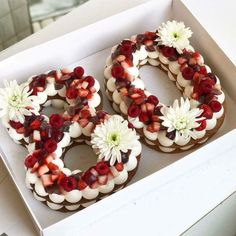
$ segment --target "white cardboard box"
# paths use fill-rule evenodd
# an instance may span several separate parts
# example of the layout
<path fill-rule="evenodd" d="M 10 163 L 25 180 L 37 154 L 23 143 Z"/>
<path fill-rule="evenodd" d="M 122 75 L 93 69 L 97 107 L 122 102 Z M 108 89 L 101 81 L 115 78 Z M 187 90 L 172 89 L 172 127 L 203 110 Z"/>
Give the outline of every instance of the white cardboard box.
<path fill-rule="evenodd" d="M 165 154 L 153 151 L 143 145 L 142 159 L 140 167 L 130 186 L 119 192 L 77 213 L 62 213 L 52 211 L 34 199 L 30 191 L 25 188 L 24 177 L 23 159 L 26 153 L 24 149 L 12 142 L 3 128 L 0 129 L 0 138 L 2 158 L 13 180 L 31 215 L 39 234 L 46 236 L 56 235 L 91 235 L 95 232 L 99 235 L 118 235 L 122 234 L 151 235 L 179 235 L 233 192 L 236 186 L 236 182 L 232 181 L 235 176 L 233 169 L 236 165 L 234 158 L 236 147 L 233 141 L 236 137 L 236 131 L 232 131 L 236 126 L 233 112 L 227 112 L 224 125 L 210 141 L 216 140 L 193 152 L 189 151 L 179 154 Z M 73 32 L 56 39 L 17 54 L 5 60 L 0 63 L 0 77 L 3 79 L 24 81 L 28 76 L 52 69 L 79 64 L 83 65 L 88 73 L 93 74 L 102 84 L 103 78 L 103 67 L 111 47 L 121 40 L 134 34 L 154 29 L 161 23 L 169 19 L 184 20 L 194 33 L 192 44 L 201 51 L 208 60 L 210 67 L 217 67 L 219 74 L 225 76 L 222 82 L 226 90 L 228 111 L 234 110 L 236 86 L 232 86 L 232 80 L 230 76 L 226 76 L 230 62 L 208 33 L 180 0 L 160 0 L 149 2 Z M 218 67 L 213 56 L 220 53 L 223 66 Z M 104 106 L 109 111 L 113 111 L 106 100 Z M 207 168 L 211 169 L 210 174 Z M 157 72 L 153 70 L 149 73 Z"/>

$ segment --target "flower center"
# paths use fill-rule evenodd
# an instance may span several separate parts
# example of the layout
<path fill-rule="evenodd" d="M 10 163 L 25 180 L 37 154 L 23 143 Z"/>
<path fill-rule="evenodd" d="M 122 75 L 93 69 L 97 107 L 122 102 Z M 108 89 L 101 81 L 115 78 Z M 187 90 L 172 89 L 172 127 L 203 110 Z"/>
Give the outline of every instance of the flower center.
<path fill-rule="evenodd" d="M 14 107 L 19 107 L 19 105 L 20 105 L 22 101 L 20 96 L 14 95 L 11 97 L 10 96 L 9 103 L 10 105 Z"/>
<path fill-rule="evenodd" d="M 115 132 L 110 132 L 112 133 L 108 133 L 107 140 L 110 145 L 114 146 L 118 146 L 120 142 L 120 137 L 119 133 Z"/>
<path fill-rule="evenodd" d="M 177 32 L 173 32 L 173 37 L 176 42 L 178 40 L 180 36 Z"/>
<path fill-rule="evenodd" d="M 174 125 L 175 129 L 179 131 L 183 130 L 187 128 L 187 121 L 186 117 L 180 117 L 176 119 L 174 123 Z"/>

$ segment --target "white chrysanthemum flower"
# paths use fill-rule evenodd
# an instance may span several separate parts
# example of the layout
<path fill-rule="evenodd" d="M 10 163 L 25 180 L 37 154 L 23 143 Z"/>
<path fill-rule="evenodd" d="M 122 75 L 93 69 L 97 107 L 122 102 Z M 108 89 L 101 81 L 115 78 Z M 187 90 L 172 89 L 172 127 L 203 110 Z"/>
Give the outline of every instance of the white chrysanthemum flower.
<path fill-rule="evenodd" d="M 34 110 L 37 111 L 39 110 L 39 106 L 30 95 L 31 92 L 29 90 L 28 84 L 24 83 L 20 85 L 19 86 L 15 80 L 10 82 L 6 81 L 4 82 L 5 88 L 0 88 L 0 117 L 7 117 L 8 120 L 14 120 L 12 121 L 23 123 L 25 118 L 25 116 L 27 116 L 31 115 Z"/>
<path fill-rule="evenodd" d="M 189 27 L 185 27 L 184 23 L 182 22 L 178 22 L 174 20 L 175 21 L 168 21 L 165 23 L 161 23 L 163 24 L 159 27 L 157 35 L 160 37 L 156 40 L 159 41 L 160 46 L 161 45 L 163 45 L 175 48 L 180 54 L 182 53 L 183 49 L 187 48 L 189 46 L 189 42 L 188 38 L 190 38 L 192 34 L 192 32 Z"/>
<path fill-rule="evenodd" d="M 181 97 L 180 106 L 177 99 L 174 101 L 173 106 L 167 107 L 165 106 L 161 108 L 161 113 L 164 115 L 159 117 L 162 121 L 163 119 L 162 125 L 168 128 L 166 132 L 170 132 L 175 131 L 176 135 L 175 140 L 177 141 L 181 135 L 185 138 L 188 138 L 189 136 L 195 139 L 197 138 L 193 131 L 193 129 L 197 128 L 200 124 L 197 122 L 203 119 L 202 117 L 199 117 L 202 113 L 204 111 L 198 108 L 190 108 L 190 102 L 188 98 L 185 100 Z"/>
<path fill-rule="evenodd" d="M 122 116 L 114 115 L 105 120 L 102 124 L 97 125 L 92 134 L 91 139 L 92 147 L 98 151 L 99 156 L 98 159 L 106 161 L 110 160 L 110 165 L 114 165 L 115 161 L 121 162 L 121 152 L 125 153 L 129 150 L 132 150 L 135 146 L 139 137 L 136 133 L 136 131 L 128 128 L 128 122 L 121 117 Z"/>

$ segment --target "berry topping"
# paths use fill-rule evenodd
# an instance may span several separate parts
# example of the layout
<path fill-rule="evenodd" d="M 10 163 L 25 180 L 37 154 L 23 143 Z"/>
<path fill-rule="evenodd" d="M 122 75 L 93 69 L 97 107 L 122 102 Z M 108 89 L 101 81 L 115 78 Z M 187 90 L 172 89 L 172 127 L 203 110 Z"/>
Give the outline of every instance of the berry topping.
<path fill-rule="evenodd" d="M 61 179 L 59 185 L 60 183 L 60 185 L 65 191 L 69 192 L 73 190 L 77 187 L 77 182 L 75 178 L 71 176 L 69 177 L 65 176 L 65 177 Z"/>
<path fill-rule="evenodd" d="M 136 105 L 131 105 L 128 109 L 128 115 L 133 118 L 138 117 L 141 111 L 139 107 Z"/>
<path fill-rule="evenodd" d="M 95 181 L 96 183 L 97 177 L 94 175 L 93 175 L 89 170 L 87 171 L 83 174 L 82 178 L 88 185 L 92 185 Z"/>
<path fill-rule="evenodd" d="M 66 97 L 69 99 L 75 99 L 77 97 L 77 93 L 79 93 L 76 91 L 78 90 L 72 87 L 71 87 L 67 89 L 66 92 Z"/>
<path fill-rule="evenodd" d="M 115 167 L 120 173 L 124 168 L 123 163 L 121 162 L 119 163 L 118 161 L 115 165 Z"/>
<path fill-rule="evenodd" d="M 199 120 L 200 124 L 196 129 L 195 127 L 195 130 L 200 131 L 204 130 L 206 127 L 206 120 L 205 119 L 201 121 L 200 122 Z"/>
<path fill-rule="evenodd" d="M 155 105 L 156 106 L 159 102 L 158 98 L 156 96 L 152 95 L 151 95 L 147 98 L 147 102 Z"/>
<path fill-rule="evenodd" d="M 127 43 L 125 43 L 121 45 L 120 49 L 120 53 L 125 56 L 127 57 L 131 57 L 130 56 L 132 53 L 132 45 Z"/>
<path fill-rule="evenodd" d="M 207 119 L 211 119 L 213 115 L 213 113 L 211 107 L 205 104 L 201 104 L 199 108 L 203 110 L 203 113 L 200 115 L 206 118 Z"/>
<path fill-rule="evenodd" d="M 166 46 L 161 49 L 163 55 L 168 58 L 174 55 L 175 53 L 175 49 L 172 47 L 171 47 Z"/>
<path fill-rule="evenodd" d="M 209 105 L 211 108 L 213 112 L 219 112 L 221 110 L 222 106 L 222 105 L 219 101 L 215 100 L 214 100 L 210 102 Z"/>
<path fill-rule="evenodd" d="M 185 67 L 182 72 L 182 76 L 187 80 L 191 80 L 192 79 L 195 72 L 193 69 L 194 68 L 189 67 Z"/>
<path fill-rule="evenodd" d="M 208 94 L 212 91 L 213 85 L 213 81 L 209 78 L 205 79 L 204 80 L 202 79 L 200 83 L 200 87 L 202 91 L 204 94 Z"/>
<path fill-rule="evenodd" d="M 9 123 L 11 127 L 15 129 L 20 129 L 18 128 L 24 127 L 22 126 L 24 125 L 19 122 L 17 122 L 10 120 Z"/>
<path fill-rule="evenodd" d="M 41 165 L 38 169 L 38 176 L 41 176 L 47 173 L 48 171 L 49 173 L 49 169 L 47 165 L 45 164 L 43 165 Z"/>
<path fill-rule="evenodd" d="M 28 157 L 26 158 L 24 163 L 27 168 L 32 168 L 35 164 L 37 162 L 37 158 L 33 155 L 28 155 L 30 156 L 26 156 Z"/>
<path fill-rule="evenodd" d="M 216 84 L 217 80 L 216 76 L 212 73 L 208 73 L 207 76 L 213 80 L 211 81 L 215 82 L 213 83 Z"/>
<path fill-rule="evenodd" d="M 139 120 L 144 123 L 147 124 L 148 124 L 150 120 L 147 114 L 148 113 L 141 112 L 139 116 Z"/>
<path fill-rule="evenodd" d="M 61 115 L 57 114 L 52 114 L 50 117 L 49 122 L 54 129 L 58 129 L 61 128 L 64 122 L 64 120 Z"/>
<path fill-rule="evenodd" d="M 55 140 L 51 139 L 47 140 L 44 144 L 44 147 L 47 152 L 49 153 L 53 153 L 57 148 L 57 144 Z"/>
<path fill-rule="evenodd" d="M 78 188 L 80 191 L 86 188 L 87 186 L 88 185 L 84 182 L 86 181 L 80 180 L 78 182 Z"/>
<path fill-rule="evenodd" d="M 87 76 L 86 75 L 85 80 L 88 84 L 88 88 L 89 88 L 94 86 L 95 82 L 94 78 L 91 76 Z"/>
<path fill-rule="evenodd" d="M 105 162 L 98 162 L 95 167 L 95 168 L 99 175 L 106 175 L 108 174 L 110 170 L 108 164 Z"/>
<path fill-rule="evenodd" d="M 75 70 L 73 71 L 75 76 L 78 78 L 81 78 L 84 74 L 84 69 L 80 66 L 77 67 L 73 69 Z"/>
<path fill-rule="evenodd" d="M 30 128 L 34 130 L 36 130 L 40 128 L 41 124 L 41 122 L 37 119 L 36 119 L 30 124 Z"/>
<path fill-rule="evenodd" d="M 45 174 L 47 175 L 43 175 L 40 177 L 42 181 L 44 187 L 50 186 L 54 184 L 54 181 L 53 183 L 52 178 L 50 174 Z"/>
<path fill-rule="evenodd" d="M 120 65 L 116 64 L 118 65 L 113 65 L 111 72 L 112 76 L 115 78 L 122 78 L 124 74 L 124 68 Z"/>

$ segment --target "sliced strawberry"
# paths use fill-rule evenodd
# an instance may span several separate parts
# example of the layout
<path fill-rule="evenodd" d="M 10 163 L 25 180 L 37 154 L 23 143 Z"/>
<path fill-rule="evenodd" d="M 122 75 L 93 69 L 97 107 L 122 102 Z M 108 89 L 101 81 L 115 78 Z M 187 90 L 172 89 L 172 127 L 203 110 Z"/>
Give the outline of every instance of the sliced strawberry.
<path fill-rule="evenodd" d="M 138 93 L 134 93 L 129 96 L 133 99 L 136 99 L 142 97 L 142 95 Z"/>
<path fill-rule="evenodd" d="M 85 81 L 83 81 L 81 86 L 84 90 L 85 89 L 88 87 L 89 83 Z"/>
<path fill-rule="evenodd" d="M 199 94 L 197 92 L 193 92 L 195 93 L 192 93 L 191 98 L 195 100 L 198 100 L 199 98 Z"/>
<path fill-rule="evenodd" d="M 44 90 L 44 88 L 42 87 L 37 87 L 36 90 L 37 88 L 37 92 L 43 92 Z"/>
<path fill-rule="evenodd" d="M 39 163 L 37 162 L 36 162 L 31 170 L 31 174 L 32 173 L 36 172 L 39 167 Z"/>
<path fill-rule="evenodd" d="M 154 40 L 145 40 L 144 42 L 145 46 L 152 46 L 154 42 L 152 41 Z"/>
<path fill-rule="evenodd" d="M 20 134 L 24 134 L 25 130 L 25 128 L 23 127 L 19 128 L 15 131 Z"/>
<path fill-rule="evenodd" d="M 59 170 L 59 167 L 53 163 L 51 162 L 47 164 L 47 168 L 48 167 L 50 171 L 55 172 Z"/>
<path fill-rule="evenodd" d="M 118 91 L 120 92 L 122 96 L 127 96 L 128 94 L 128 89 L 125 87 L 122 88 Z"/>
<path fill-rule="evenodd" d="M 150 115 L 152 115 L 153 112 L 155 107 L 154 104 L 150 103 L 146 103 L 147 113 Z"/>
<path fill-rule="evenodd" d="M 30 124 L 30 128 L 34 130 L 39 129 L 41 124 L 41 122 L 40 121 L 36 119 L 37 120 L 35 120 Z"/>
<path fill-rule="evenodd" d="M 188 68 L 188 64 L 187 63 L 182 63 L 184 64 L 181 64 L 180 69 L 181 73 L 187 66 Z"/>
<path fill-rule="evenodd" d="M 61 180 L 65 178 L 66 175 L 62 172 L 61 172 L 58 174 L 58 178 L 57 183 L 60 184 Z"/>
<path fill-rule="evenodd" d="M 77 114 L 74 116 L 73 117 L 72 121 L 78 122 L 80 118 L 80 116 L 81 115 Z"/>
<path fill-rule="evenodd" d="M 85 189 L 88 185 L 84 182 L 86 181 L 80 180 L 78 182 L 78 189 L 81 190 Z"/>
<path fill-rule="evenodd" d="M 119 171 L 113 166 L 111 166 L 110 169 L 113 176 L 116 177 L 119 175 Z"/>
<path fill-rule="evenodd" d="M 40 132 L 39 130 L 34 130 L 33 133 L 33 140 L 34 142 L 41 141 L 41 137 Z"/>
<path fill-rule="evenodd" d="M 52 155 L 48 155 L 44 160 L 45 164 L 51 163 L 54 159 L 55 159 L 53 155 L 51 154 Z"/>
<path fill-rule="evenodd" d="M 193 65 L 197 64 L 197 60 L 194 58 L 190 58 L 189 60 L 189 64 L 192 65 Z"/>
<path fill-rule="evenodd" d="M 200 56 L 199 52 L 195 51 L 193 54 L 193 57 L 196 59 L 198 59 Z"/>
<path fill-rule="evenodd" d="M 108 181 L 108 176 L 106 175 L 101 175 L 103 176 L 99 176 L 98 179 L 98 183 L 101 185 L 106 185 Z"/>
<path fill-rule="evenodd" d="M 160 123 L 158 122 L 153 122 L 153 123 L 147 126 L 147 129 L 148 131 L 153 133 L 154 132 L 158 132 L 160 129 Z"/>
<path fill-rule="evenodd" d="M 152 115 L 152 120 L 153 122 L 157 122 L 160 121 L 159 116 L 157 115 Z"/>
<path fill-rule="evenodd" d="M 52 180 L 52 178 L 50 174 L 45 174 L 47 175 L 42 175 L 41 178 L 44 188 L 45 187 L 53 185 L 54 183 Z"/>
<path fill-rule="evenodd" d="M 59 177 L 59 175 L 57 174 L 53 174 L 51 175 L 51 179 L 54 183 Z"/>
<path fill-rule="evenodd" d="M 121 62 L 125 60 L 127 58 L 123 55 L 120 55 L 116 57 L 116 60 L 119 62 Z"/>
<path fill-rule="evenodd" d="M 78 96 L 81 97 L 87 97 L 88 93 L 89 95 L 89 90 L 85 89 L 82 89 L 82 88 L 78 90 Z"/>
<path fill-rule="evenodd" d="M 183 57 L 179 57 L 178 59 L 178 63 L 182 65 L 183 64 L 188 61 L 187 60 L 187 59 Z"/>
<path fill-rule="evenodd" d="M 147 108 L 146 104 L 142 104 L 141 106 L 141 110 L 143 113 L 147 113 Z"/>
<path fill-rule="evenodd" d="M 38 176 L 41 176 L 50 171 L 49 170 L 49 169 L 47 165 L 45 164 L 41 166 L 38 168 Z"/>
<path fill-rule="evenodd" d="M 79 122 L 82 128 L 84 128 L 88 125 L 89 121 L 88 119 L 80 119 Z"/>
<path fill-rule="evenodd" d="M 97 177 L 98 175 L 98 173 L 95 168 L 90 168 L 89 170 L 93 175 Z"/>
<path fill-rule="evenodd" d="M 92 189 L 96 189 L 100 186 L 99 185 L 98 181 L 96 181 L 90 186 Z"/>
<path fill-rule="evenodd" d="M 124 167 L 122 162 L 118 163 L 117 162 L 115 166 L 116 170 L 118 170 L 119 172 L 123 171 Z"/>
<path fill-rule="evenodd" d="M 89 110 L 85 109 L 84 111 L 83 109 L 80 113 L 81 117 L 84 119 L 86 119 L 91 116 L 91 114 Z"/>
<path fill-rule="evenodd" d="M 134 102 L 138 105 L 142 104 L 144 102 L 145 98 L 144 97 L 141 97 L 134 99 Z"/>

